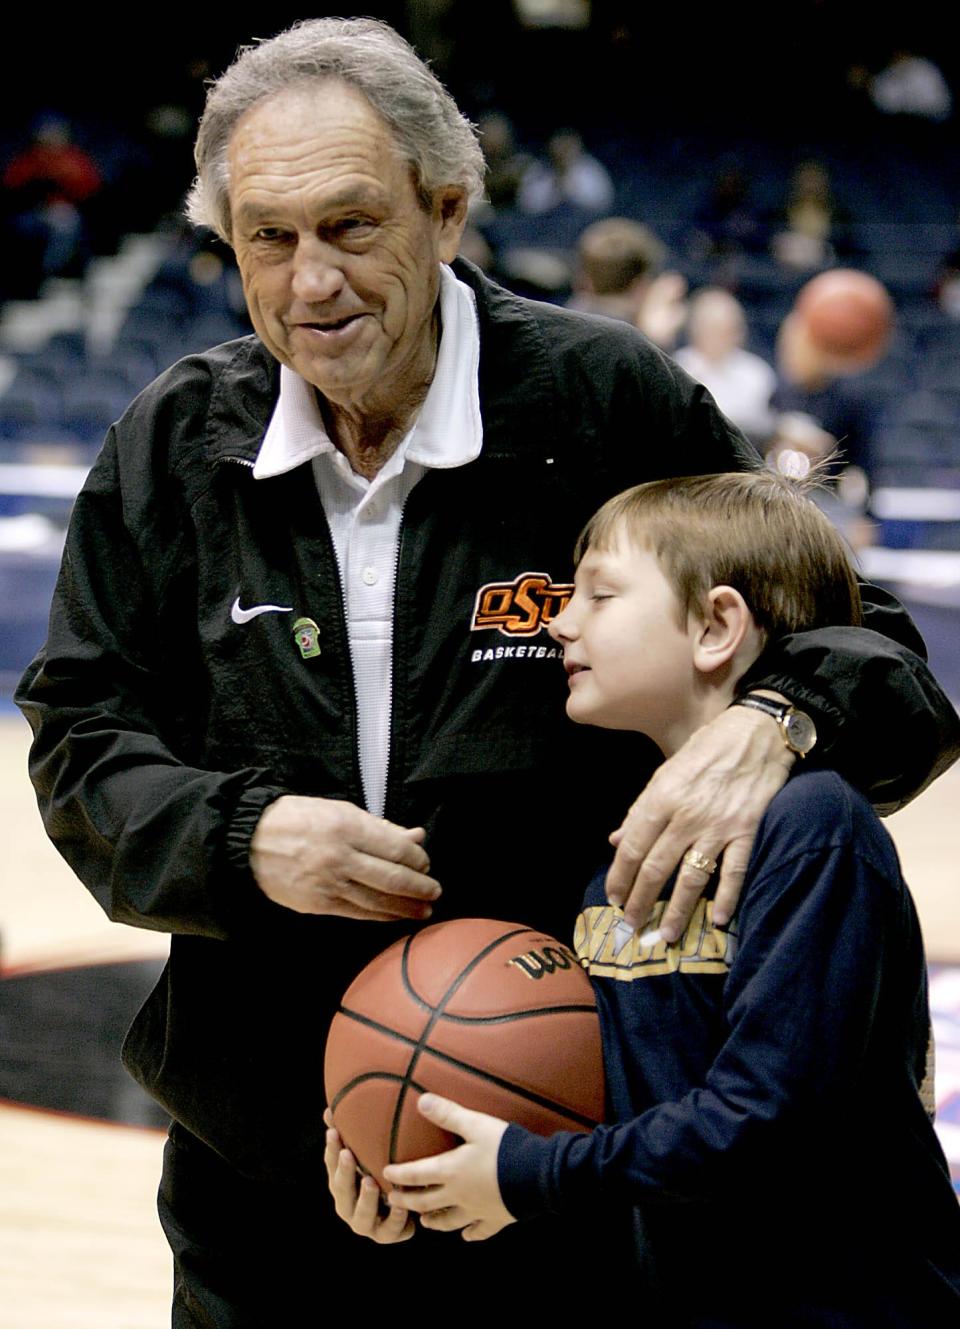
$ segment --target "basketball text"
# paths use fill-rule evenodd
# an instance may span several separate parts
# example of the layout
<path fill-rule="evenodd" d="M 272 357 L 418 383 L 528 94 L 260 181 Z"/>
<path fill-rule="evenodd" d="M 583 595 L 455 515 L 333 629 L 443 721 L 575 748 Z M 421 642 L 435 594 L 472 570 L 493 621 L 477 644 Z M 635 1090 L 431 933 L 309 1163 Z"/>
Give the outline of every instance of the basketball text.
<path fill-rule="evenodd" d="M 564 946 L 547 946 L 540 950 L 532 950 L 522 955 L 511 958 L 508 963 L 515 966 L 531 980 L 539 980 L 557 970 L 567 970 L 580 964 L 577 957 L 571 950 Z"/>

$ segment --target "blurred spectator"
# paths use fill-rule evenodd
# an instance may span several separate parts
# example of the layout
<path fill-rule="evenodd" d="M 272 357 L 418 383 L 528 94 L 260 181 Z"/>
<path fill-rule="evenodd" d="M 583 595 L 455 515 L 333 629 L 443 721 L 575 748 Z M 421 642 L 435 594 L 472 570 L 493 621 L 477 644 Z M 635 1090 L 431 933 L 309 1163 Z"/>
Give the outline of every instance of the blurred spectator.
<path fill-rule="evenodd" d="M 47 115 L 36 125 L 30 145 L 12 157 L 7 164 L 2 177 L 7 225 L 24 246 L 18 261 L 31 253 L 35 254 L 34 286 L 48 276 L 79 276 L 89 255 L 84 213 L 103 187 L 102 175 L 90 155 L 72 141 L 72 131 L 66 119 Z"/>
<path fill-rule="evenodd" d="M 771 240 L 771 252 L 779 263 L 796 270 L 813 270 L 830 265 L 836 260 L 838 248 L 844 248 L 842 230 L 850 221 L 849 214 L 836 199 L 828 170 L 821 161 L 807 160 L 798 165 L 792 175 L 784 205 L 775 222 L 777 228 Z"/>
<path fill-rule="evenodd" d="M 902 49 L 894 52 L 887 66 L 866 83 L 870 99 L 878 110 L 887 115 L 908 116 L 942 123 L 950 117 L 952 110 L 952 93 L 940 69 L 932 60 Z"/>
<path fill-rule="evenodd" d="M 193 177 L 193 139 L 196 125 L 204 105 L 207 81 L 214 72 L 208 57 L 195 52 L 165 73 L 163 99 L 150 107 L 145 114 L 144 123 L 150 160 L 149 194 L 155 216 L 178 209 Z"/>
<path fill-rule="evenodd" d="M 774 412 L 799 413 L 811 418 L 818 426 L 837 441 L 840 467 L 857 467 L 869 484 L 874 470 L 873 447 L 873 419 L 867 403 L 845 380 L 847 374 L 841 362 L 820 350 L 813 344 L 795 313 L 791 313 L 782 321 L 777 340 L 777 361 L 778 383 L 772 399 Z"/>
<path fill-rule="evenodd" d="M 733 296 L 720 288 L 704 288 L 691 298 L 687 326 L 689 344 L 677 351 L 674 358 L 695 379 L 707 387 L 725 415 L 736 424 L 760 447 L 769 439 L 773 426 L 771 399 L 777 385 L 777 376 L 773 368 L 762 358 L 743 349 L 748 329 L 743 308 Z"/>
<path fill-rule="evenodd" d="M 495 254 L 483 233 L 475 226 L 469 223 L 465 226 L 461 239 L 459 255 L 473 263 L 486 273 L 491 274 L 495 271 L 496 263 Z"/>
<path fill-rule="evenodd" d="M 665 246 L 648 226 L 625 218 L 613 217 L 594 222 L 582 232 L 578 242 L 574 294 L 568 305 L 582 312 L 597 313 L 636 324 L 642 303 L 651 281 L 662 269 L 666 254 Z"/>
<path fill-rule="evenodd" d="M 952 249 L 943 256 L 936 275 L 933 293 L 942 312 L 952 320 L 960 321 L 960 241 Z"/>
<path fill-rule="evenodd" d="M 580 135 L 572 129 L 563 129 L 552 134 L 547 145 L 547 162 L 532 161 L 521 178 L 518 199 L 519 207 L 530 214 L 547 212 L 565 203 L 590 211 L 603 212 L 612 206 L 615 193 L 613 182 L 605 167 L 585 149 Z"/>
<path fill-rule="evenodd" d="M 786 411 L 776 417 L 773 432 L 766 449 L 766 462 L 771 468 L 793 478 L 802 479 L 818 466 L 825 466 L 821 487 L 812 493 L 812 498 L 844 536 L 855 552 L 875 543 L 876 527 L 867 512 L 869 488 L 864 472 L 856 466 L 833 467 L 829 464 L 839 455 L 837 439 L 819 425 L 816 419 L 803 412 Z"/>
<path fill-rule="evenodd" d="M 628 322 L 637 327 L 664 349 L 671 349 L 686 318 L 686 281 L 679 273 L 661 271 L 666 255 L 665 246 L 647 226 L 629 219 L 615 217 L 597 221 L 583 230 L 578 242 L 574 293 L 567 305 L 581 312 L 600 314 Z"/>
<path fill-rule="evenodd" d="M 737 160 L 727 159 L 721 166 L 694 217 L 693 249 L 696 257 L 725 257 L 751 250 L 758 245 L 760 232 L 758 220 L 750 202 L 750 180 Z"/>
<path fill-rule="evenodd" d="M 507 115 L 499 111 L 490 111 L 483 114 L 478 121 L 479 138 L 486 164 L 485 190 L 490 207 L 497 210 L 513 207 L 516 203 L 521 179 L 532 163 L 529 155 L 518 150 L 516 145 L 513 124 Z"/>

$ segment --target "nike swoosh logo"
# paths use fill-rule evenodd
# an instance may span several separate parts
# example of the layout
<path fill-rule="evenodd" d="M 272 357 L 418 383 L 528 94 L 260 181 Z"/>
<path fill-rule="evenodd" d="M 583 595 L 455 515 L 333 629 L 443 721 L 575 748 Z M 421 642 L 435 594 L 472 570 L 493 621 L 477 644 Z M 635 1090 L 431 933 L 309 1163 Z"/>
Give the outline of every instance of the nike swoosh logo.
<path fill-rule="evenodd" d="M 279 606 L 271 604 L 256 605 L 246 609 L 241 608 L 239 596 L 232 605 L 230 613 L 232 621 L 236 624 L 245 624 L 259 615 L 269 612 L 292 612 L 292 607 Z"/>

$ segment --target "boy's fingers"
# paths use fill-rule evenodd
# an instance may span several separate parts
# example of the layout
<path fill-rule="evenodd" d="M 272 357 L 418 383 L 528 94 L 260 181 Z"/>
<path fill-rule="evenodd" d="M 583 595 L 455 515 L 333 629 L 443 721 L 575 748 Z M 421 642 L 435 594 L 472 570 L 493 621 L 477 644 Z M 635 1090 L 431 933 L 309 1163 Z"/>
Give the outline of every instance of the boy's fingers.
<path fill-rule="evenodd" d="M 501 1229 L 494 1227 L 486 1221 L 478 1221 L 464 1227 L 461 1235 L 464 1240 L 469 1241 L 484 1241 Z"/>
<path fill-rule="evenodd" d="M 329 1188 L 333 1191 L 337 1178 L 340 1161 L 340 1157 L 343 1147 L 339 1136 L 335 1130 L 327 1129 L 325 1141 L 324 1162 L 328 1177 Z"/>
<path fill-rule="evenodd" d="M 418 1109 L 421 1114 L 433 1123 L 442 1127 L 465 1140 L 475 1123 L 474 1119 L 480 1115 L 452 1101 L 434 1094 L 423 1094 L 418 1101 Z"/>
<path fill-rule="evenodd" d="M 418 1190 L 393 1190 L 388 1193 L 387 1200 L 391 1207 L 399 1207 L 423 1215 L 446 1208 L 443 1198 L 442 1187 L 430 1187 Z"/>
<path fill-rule="evenodd" d="M 327 1169 L 330 1180 L 330 1190 L 334 1197 L 337 1212 L 348 1221 L 352 1215 L 356 1199 L 358 1181 L 355 1163 L 351 1154 L 346 1150 L 341 1148 L 336 1151 Z"/>
<path fill-rule="evenodd" d="M 467 1223 L 467 1219 L 462 1209 L 455 1207 L 431 1209 L 421 1216 L 421 1225 L 434 1231 L 456 1231 L 464 1228 Z"/>
<path fill-rule="evenodd" d="M 375 1183 L 369 1178 L 363 1178 L 357 1192 L 357 1197 L 353 1212 L 351 1226 L 356 1234 L 366 1236 L 371 1236 L 376 1228 L 379 1216 L 379 1190 Z"/>
<path fill-rule="evenodd" d="M 392 1208 L 386 1217 L 382 1219 L 380 1231 L 384 1239 L 388 1242 L 392 1242 L 409 1240 L 415 1233 L 415 1224 L 410 1212 L 400 1208 Z"/>
<path fill-rule="evenodd" d="M 391 1185 L 405 1188 L 437 1186 L 445 1179 L 445 1169 L 441 1161 L 446 1155 L 434 1155 L 400 1164 L 391 1164 L 384 1168 L 383 1176 Z"/>
<path fill-rule="evenodd" d="M 352 1220 L 350 1225 L 355 1234 L 370 1238 L 379 1244 L 390 1244 L 407 1239 L 414 1234 L 413 1220 L 405 1209 L 392 1207 L 386 1215 L 381 1214 L 379 1186 L 370 1178 L 365 1176 L 359 1188 Z"/>

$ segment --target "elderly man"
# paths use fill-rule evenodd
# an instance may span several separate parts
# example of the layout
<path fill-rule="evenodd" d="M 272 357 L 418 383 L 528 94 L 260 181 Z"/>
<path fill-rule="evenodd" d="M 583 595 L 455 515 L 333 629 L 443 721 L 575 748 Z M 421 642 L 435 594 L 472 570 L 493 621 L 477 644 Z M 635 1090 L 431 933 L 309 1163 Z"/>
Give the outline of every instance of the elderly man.
<path fill-rule="evenodd" d="M 750 449 L 702 391 L 629 327 L 518 300 L 454 259 L 469 197 L 482 187 L 479 147 L 451 99 L 392 30 L 371 21 L 313 20 L 245 52 L 211 90 L 199 135 L 192 212 L 234 245 L 257 335 L 181 361 L 144 392 L 112 431 L 76 505 L 46 646 L 27 672 L 18 697 L 36 732 L 31 765 L 50 836 L 114 919 L 173 933 L 169 965 L 126 1040 L 125 1063 L 173 1117 L 159 1208 L 176 1260 L 175 1325 L 270 1326 L 294 1323 L 331 1288 L 365 1289 L 357 1278 L 419 1271 L 431 1240 L 476 1273 L 490 1260 L 532 1267 L 531 1234 L 479 1250 L 431 1233 L 379 1252 L 335 1217 L 323 1178 L 322 1055 L 326 1027 L 343 989 L 367 959 L 420 919 L 479 914 L 568 929 L 584 880 L 651 771 L 649 749 L 565 722 L 563 668 L 545 628 L 569 597 L 573 538 L 599 501 L 635 480 L 756 465 Z M 620 843 L 607 888 L 638 924 L 687 850 L 663 933 L 673 938 L 722 853 L 717 913 L 730 915 L 759 814 L 816 728 L 817 749 L 889 806 L 913 794 L 957 753 L 957 719 L 923 665 L 919 637 L 889 596 L 871 592 L 867 630 L 824 630 L 777 642 L 750 679 L 752 706 L 735 706 L 661 768 L 612 838 Z M 556 1262 L 563 1234 L 544 1234 Z M 802 703 L 800 720 L 776 695 Z"/>

